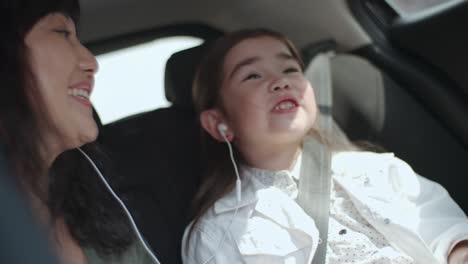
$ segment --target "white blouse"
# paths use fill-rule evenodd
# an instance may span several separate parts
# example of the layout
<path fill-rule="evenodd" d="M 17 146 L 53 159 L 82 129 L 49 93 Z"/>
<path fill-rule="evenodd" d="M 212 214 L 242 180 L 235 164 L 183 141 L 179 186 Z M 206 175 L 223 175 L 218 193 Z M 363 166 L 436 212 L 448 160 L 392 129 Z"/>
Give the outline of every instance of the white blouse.
<path fill-rule="evenodd" d="M 357 156 L 344 155 L 332 161 L 333 171 L 330 207 L 329 233 L 327 247 L 327 263 L 445 263 L 447 252 L 458 242 L 468 238 L 468 221 L 463 213 L 440 186 L 419 177 L 410 170 L 406 164 L 394 158 L 392 154 L 356 153 Z M 241 167 L 242 181 L 242 200 L 238 204 L 235 190 L 220 199 L 202 217 L 194 229 L 187 245 L 189 225 L 184 235 L 182 247 L 183 263 L 220 263 L 291 264 L 310 263 L 319 241 L 319 234 L 314 222 L 295 201 L 298 194 L 297 183 L 301 164 L 296 164 L 294 171 L 268 171 L 245 167 Z M 451 209 L 444 212 L 449 220 L 433 218 L 439 222 L 428 222 L 417 214 L 420 202 L 424 204 L 425 209 L 429 207 L 438 216 L 441 207 Z M 436 196 L 432 202 L 419 188 L 423 186 Z M 430 233 L 418 233 L 429 230 L 418 229 L 419 223 L 430 224 Z M 405 217 L 394 214 L 407 209 Z M 362 166 L 361 162 L 367 165 L 366 173 L 362 173 Z M 363 177 L 368 172 L 371 177 Z M 424 217 L 434 217 L 427 213 Z M 422 238 L 429 239 L 424 242 Z"/>
<path fill-rule="evenodd" d="M 386 238 L 373 227 L 360 215 L 344 190 L 332 180 L 331 200 L 327 251 L 327 263 L 331 264 L 340 263 L 399 263 L 404 264 L 414 263 L 412 258 L 390 245 Z"/>

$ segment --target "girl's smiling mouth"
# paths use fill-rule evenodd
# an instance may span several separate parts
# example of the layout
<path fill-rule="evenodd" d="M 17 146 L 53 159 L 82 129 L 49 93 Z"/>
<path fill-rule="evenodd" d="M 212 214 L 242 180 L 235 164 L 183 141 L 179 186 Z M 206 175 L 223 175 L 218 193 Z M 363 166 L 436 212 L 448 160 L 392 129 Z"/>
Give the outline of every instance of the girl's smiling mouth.
<path fill-rule="evenodd" d="M 287 97 L 289 98 L 284 98 L 279 100 L 275 105 L 272 110 L 273 113 L 278 113 L 278 114 L 295 112 L 298 106 L 297 100 L 296 99 L 292 97 Z"/>

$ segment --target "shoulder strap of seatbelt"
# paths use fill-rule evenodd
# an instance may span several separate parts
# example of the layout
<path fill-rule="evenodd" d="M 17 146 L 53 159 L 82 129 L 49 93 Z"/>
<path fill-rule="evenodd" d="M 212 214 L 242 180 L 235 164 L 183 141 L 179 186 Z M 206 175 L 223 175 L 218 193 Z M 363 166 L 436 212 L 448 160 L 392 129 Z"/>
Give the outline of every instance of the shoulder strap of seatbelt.
<path fill-rule="evenodd" d="M 303 144 L 302 161 L 299 184 L 299 188 L 298 203 L 313 219 L 319 231 L 320 237 L 319 243 L 312 262 L 314 264 L 324 264 L 326 259 L 328 230 L 330 199 L 331 169 L 331 153 L 328 147 L 318 140 L 312 137 L 308 137 Z M 316 99 L 320 110 L 319 126 L 320 130 L 326 134 L 331 131 L 333 122 L 331 111 L 332 103 L 332 93 L 330 67 L 330 59 L 331 53 L 322 53 L 317 55 L 311 63 L 306 74 L 311 83 L 316 95 Z"/>

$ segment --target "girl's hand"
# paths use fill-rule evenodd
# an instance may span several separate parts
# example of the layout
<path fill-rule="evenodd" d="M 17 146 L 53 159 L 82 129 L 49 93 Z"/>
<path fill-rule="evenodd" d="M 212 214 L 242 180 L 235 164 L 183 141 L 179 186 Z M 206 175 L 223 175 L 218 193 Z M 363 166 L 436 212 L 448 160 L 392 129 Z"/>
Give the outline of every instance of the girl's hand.
<path fill-rule="evenodd" d="M 468 264 L 468 240 L 464 240 L 466 241 L 459 242 L 454 248 L 451 252 L 448 257 L 448 264 Z"/>

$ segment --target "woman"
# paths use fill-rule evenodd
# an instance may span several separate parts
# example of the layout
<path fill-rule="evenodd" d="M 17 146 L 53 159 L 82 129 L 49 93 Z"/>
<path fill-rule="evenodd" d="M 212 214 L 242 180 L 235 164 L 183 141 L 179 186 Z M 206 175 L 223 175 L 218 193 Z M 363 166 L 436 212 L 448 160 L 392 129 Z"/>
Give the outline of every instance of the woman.
<path fill-rule="evenodd" d="M 92 169 L 75 149 L 86 144 L 83 149 L 95 157 L 100 153 L 93 142 L 97 137 L 98 129 L 93 117 L 93 110 L 89 98 L 94 86 L 94 76 L 98 69 L 96 58 L 78 41 L 75 25 L 79 15 L 79 0 L 16 0 L 1 3 L 1 19 L 2 31 L 0 76 L 3 82 L 0 91 L 0 155 L 5 155 L 8 165 L 8 174 L 13 175 L 21 191 L 25 194 L 39 222 L 50 231 L 52 243 L 62 263 L 153 263 L 139 242 L 137 242 L 125 214 Z"/>

